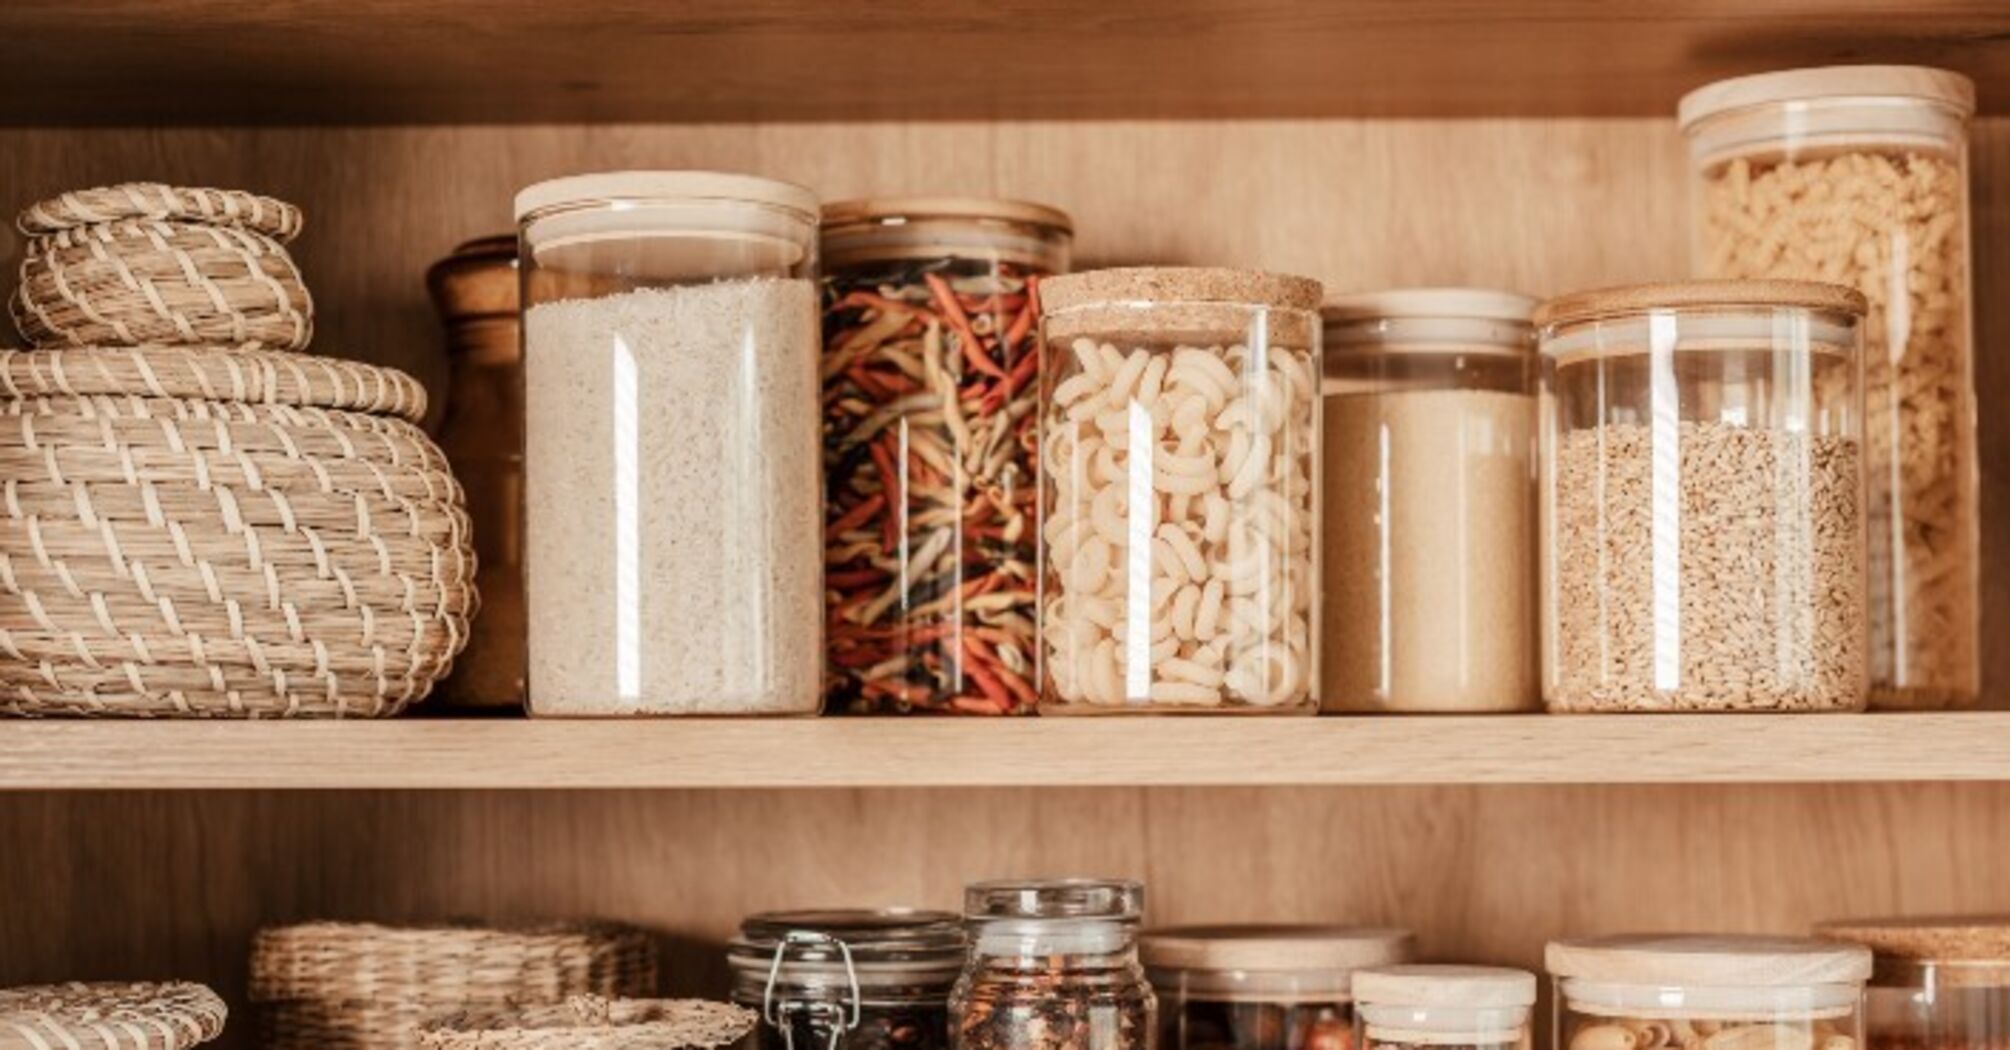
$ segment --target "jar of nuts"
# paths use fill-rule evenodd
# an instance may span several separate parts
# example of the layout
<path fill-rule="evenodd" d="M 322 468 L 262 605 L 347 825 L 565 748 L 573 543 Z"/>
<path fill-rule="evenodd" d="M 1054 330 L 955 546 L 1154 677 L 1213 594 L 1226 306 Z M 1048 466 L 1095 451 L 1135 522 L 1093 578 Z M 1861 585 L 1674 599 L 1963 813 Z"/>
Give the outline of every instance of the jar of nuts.
<path fill-rule="evenodd" d="M 2003 1050 L 2010 1045 L 2010 916 L 1979 917 L 1910 918 L 1832 922 L 1817 927 L 1817 935 L 1872 948 L 1875 968 L 1866 998 L 1867 1044 L 1874 1050 Z"/>
<path fill-rule="evenodd" d="M 1866 296 L 1866 459 L 1868 464 L 1873 708 L 1970 707 L 1978 695 L 1978 472 L 1974 425 L 1972 286 L 1966 125 L 1975 108 L 1974 84 L 1958 73 L 1914 67 L 1848 66 L 1781 72 L 1718 82 L 1693 92 L 1679 103 L 1694 174 L 1698 272 L 1707 277 L 1806 279 L 1851 285 Z"/>
<path fill-rule="evenodd" d="M 965 919 L 971 945 L 967 963 L 951 995 L 952 1050 L 1155 1050 L 1157 1001 L 1138 960 L 1136 933 L 1143 906 L 1143 887 L 1136 881 L 1081 878 L 976 882 L 965 890 Z"/>
<path fill-rule="evenodd" d="M 1353 987 L 1357 1016 L 1357 1046 L 1363 1050 L 1527 1050 L 1531 1042 L 1531 1016 L 1536 997 L 1536 976 L 1526 971 L 1508 968 L 1452 965 L 1404 965 L 1365 969 L 1354 975 Z"/>
<path fill-rule="evenodd" d="M 1550 942 L 1545 962 L 1555 981 L 1557 1050 L 1856 1050 L 1862 1044 L 1864 984 L 1872 972 L 1871 952 L 1859 946 L 1795 938 L 1679 935 L 1671 936 L 1626 936 Z"/>
<path fill-rule="evenodd" d="M 1353 1050 L 1353 979 L 1360 968 L 1407 960 L 1413 951 L 1412 935 L 1405 929 L 1293 926 L 1175 927 L 1147 932 L 1140 944 L 1148 978 L 1161 1001 L 1160 1050 Z"/>
<path fill-rule="evenodd" d="M 1535 314 L 1542 354 L 1540 489 L 1544 698 L 1552 711 L 1832 711 L 1861 709 L 1867 687 L 1864 492 L 1858 326 L 1864 298 L 1845 286 L 1772 281 L 1648 285 L 1575 294 L 1545 303 Z"/>
<path fill-rule="evenodd" d="M 1318 705 L 1319 317 L 1319 282 L 1234 269 L 1111 269 L 1050 279 L 1042 284 L 1043 635 L 1043 710 L 1056 713 L 1201 711 L 1313 713 Z"/>

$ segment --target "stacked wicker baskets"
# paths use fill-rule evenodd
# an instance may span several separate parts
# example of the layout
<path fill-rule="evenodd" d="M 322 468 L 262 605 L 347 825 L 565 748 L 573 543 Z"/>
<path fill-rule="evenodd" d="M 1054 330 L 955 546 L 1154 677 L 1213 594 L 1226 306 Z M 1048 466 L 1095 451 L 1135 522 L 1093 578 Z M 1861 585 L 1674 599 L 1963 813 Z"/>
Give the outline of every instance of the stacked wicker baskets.
<path fill-rule="evenodd" d="M 249 997 L 259 1005 L 263 1044 L 270 1050 L 394 1050 L 418 1047 L 421 1024 L 458 1013 L 516 1006 L 561 1004 L 576 996 L 648 996 L 657 984 L 657 957 L 652 939 L 640 931 L 612 925 L 562 925 L 501 929 L 460 926 L 394 927 L 368 924 L 316 923 L 260 931 L 254 943 Z"/>
<path fill-rule="evenodd" d="M 285 247 L 303 221 L 293 206 L 247 193 L 136 184 L 66 194 L 27 209 L 18 224 L 29 240 L 11 312 L 33 351 L 0 351 L 0 713 L 233 717 L 392 715 L 426 695 L 463 647 L 475 607 L 474 560 L 463 496 L 438 448 L 414 425 L 425 409 L 424 391 L 403 372 L 302 354 L 312 331 L 312 302 Z"/>
<path fill-rule="evenodd" d="M 223 1028 L 227 1012 L 223 1002 L 206 986 L 188 983 L 72 983 L 0 990 L 0 1050 L 188 1050 L 217 1038 Z"/>

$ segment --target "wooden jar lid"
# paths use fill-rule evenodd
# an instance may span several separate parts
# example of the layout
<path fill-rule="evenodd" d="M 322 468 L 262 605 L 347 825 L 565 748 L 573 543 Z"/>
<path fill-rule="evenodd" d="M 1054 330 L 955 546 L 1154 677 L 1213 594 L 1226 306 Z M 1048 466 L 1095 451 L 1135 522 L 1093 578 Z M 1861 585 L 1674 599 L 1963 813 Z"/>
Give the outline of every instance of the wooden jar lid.
<path fill-rule="evenodd" d="M 1697 121 L 1728 111 L 1766 105 L 1827 98 L 1902 98 L 1940 105 L 1958 112 L 1964 117 L 1972 116 L 1976 107 L 1975 84 L 1970 78 L 1955 72 L 1928 67 L 1893 65 L 1842 65 L 1763 73 L 1717 81 L 1687 93 L 1678 104 L 1678 124 L 1685 129 Z"/>
<path fill-rule="evenodd" d="M 540 211 L 561 206 L 623 200 L 680 200 L 701 199 L 759 204 L 814 215 L 819 211 L 816 193 L 801 185 L 763 177 L 734 173 L 689 170 L 655 171 L 644 170 L 594 173 L 551 179 L 524 187 L 515 198 L 515 216 L 520 223 Z"/>
<path fill-rule="evenodd" d="M 1539 328 L 1633 315 L 1661 309 L 1704 308 L 1797 308 L 1862 316 L 1868 304 L 1862 293 L 1846 286 L 1816 282 L 1783 280 L 1700 280 L 1611 287 L 1570 293 L 1542 303 L 1534 312 L 1533 323 Z"/>
<path fill-rule="evenodd" d="M 1253 306 L 1312 311 L 1319 307 L 1324 287 L 1310 278 L 1239 269 L 1184 267 L 1134 267 L 1096 270 L 1050 278 L 1041 284 L 1042 306 L 1051 313 L 1089 305 L 1136 303 L 1168 303 L 1246 304 Z"/>
<path fill-rule="evenodd" d="M 23 234 L 39 237 L 82 226 L 129 220 L 158 220 L 217 226 L 233 226 L 257 232 L 282 242 L 292 240 L 302 229 L 303 217 L 299 207 L 273 198 L 237 190 L 179 187 L 158 183 L 136 182 L 72 191 L 34 204 L 21 213 L 16 223 Z"/>
<path fill-rule="evenodd" d="M 1863 946 L 1811 939 L 1723 935 L 1623 935 L 1549 942 L 1545 953 L 1546 967 L 1556 977 L 1581 979 L 1602 984 L 1728 987 L 1796 987 L 1831 984 L 1861 984 L 1871 977 L 1872 953 Z"/>
<path fill-rule="evenodd" d="M 1430 1008 L 1519 1008 L 1534 1005 L 1538 988 L 1535 975 L 1527 971 L 1502 967 L 1421 964 L 1374 967 L 1360 970 L 1353 975 L 1353 995 L 1357 1004 Z"/>
<path fill-rule="evenodd" d="M 74 983 L 0 990 L 0 1050 L 49 1050 L 52 1046 L 68 1050 L 187 1050 L 218 1037 L 228 1014 L 222 999 L 205 986 L 192 983 Z"/>
<path fill-rule="evenodd" d="M 1411 931 L 1393 928 L 1293 926 L 1218 926 L 1214 927 L 1178 927 L 1146 932 L 1140 939 L 1140 957 L 1146 965 L 1154 968 L 1205 971 L 1348 971 L 1400 962 L 1410 957 L 1413 940 Z"/>

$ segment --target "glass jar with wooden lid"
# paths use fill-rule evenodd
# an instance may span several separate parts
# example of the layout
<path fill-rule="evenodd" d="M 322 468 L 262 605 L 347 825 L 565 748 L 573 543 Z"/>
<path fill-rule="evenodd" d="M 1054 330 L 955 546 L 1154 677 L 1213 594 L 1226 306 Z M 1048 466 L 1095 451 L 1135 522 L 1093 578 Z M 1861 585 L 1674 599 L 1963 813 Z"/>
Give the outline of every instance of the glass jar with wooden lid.
<path fill-rule="evenodd" d="M 1645 935 L 1554 941 L 1546 947 L 1546 966 L 1555 981 L 1556 1050 L 1857 1050 L 1862 1045 L 1864 984 L 1871 974 L 1871 952 L 1861 946 L 1809 939 L 1703 935 Z"/>
<path fill-rule="evenodd" d="M 1414 949 L 1410 931 L 1389 928 L 1293 926 L 1177 927 L 1146 932 L 1140 944 L 1148 978 L 1160 1000 L 1160 1050 L 1351 1050 L 1354 1018 L 1352 980 L 1360 969 L 1409 960 Z"/>
<path fill-rule="evenodd" d="M 1528 1050 L 1531 1044 L 1532 1017 L 1537 995 L 1537 978 L 1527 971 L 1499 967 L 1421 964 L 1378 967 L 1361 970 L 1354 975 L 1353 990 L 1356 1007 L 1356 1046 L 1361 1050 Z"/>

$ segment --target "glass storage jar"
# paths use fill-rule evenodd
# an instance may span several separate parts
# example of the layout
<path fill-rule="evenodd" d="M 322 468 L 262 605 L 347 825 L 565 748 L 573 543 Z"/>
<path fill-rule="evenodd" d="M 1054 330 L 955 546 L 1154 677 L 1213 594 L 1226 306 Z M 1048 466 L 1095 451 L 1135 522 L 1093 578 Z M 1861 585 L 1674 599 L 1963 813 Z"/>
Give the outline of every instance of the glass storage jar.
<path fill-rule="evenodd" d="M 1808 279 L 1852 285 L 1869 300 L 1864 326 L 1872 613 L 1871 706 L 1883 708 L 1971 707 L 1979 695 L 1979 506 L 1973 370 L 1973 304 L 1966 125 L 1975 108 L 1974 83 L 1957 73 L 1916 67 L 1844 66 L 1774 73 L 1722 81 L 1692 92 L 1679 104 L 1693 169 L 1699 273 L 1708 277 Z"/>
<path fill-rule="evenodd" d="M 1550 942 L 1545 963 L 1555 980 L 1555 1044 L 1558 1050 L 1856 1050 L 1862 1043 L 1864 983 L 1871 974 L 1871 952 L 1859 946 L 1793 938 L 1678 936 L 1628 936 Z"/>
<path fill-rule="evenodd" d="M 951 996 L 950 1013 L 953 1050 L 1155 1050 L 1156 1000 L 1137 958 L 1136 933 L 1143 906 L 1143 886 L 1133 881 L 1090 879 L 992 881 L 973 884 L 966 891 L 965 918 L 970 944 L 968 960 Z"/>
<path fill-rule="evenodd" d="M 1447 965 L 1408 965 L 1366 969 L 1355 974 L 1353 988 L 1356 1005 L 1357 1046 L 1364 1050 L 1529 1050 L 1537 981 L 1532 973 L 1512 968 Z"/>
<path fill-rule="evenodd" d="M 526 414 L 526 548 L 530 709 L 538 715 L 707 714 L 814 714 L 820 706 L 822 662 L 821 537 L 815 265 L 817 202 L 808 190 L 763 178 L 703 172 L 626 172 L 557 179 L 519 193 Z"/>
<path fill-rule="evenodd" d="M 1111 269 L 1050 279 L 1043 284 L 1042 562 L 1043 708 L 1057 712 L 1316 712 L 1318 701 L 1319 325 L 1320 284 L 1310 280 L 1233 269 Z"/>
<path fill-rule="evenodd" d="M 1289 926 L 1175 928 L 1146 932 L 1140 948 L 1148 979 L 1160 1001 L 1160 1050 L 1351 1050 L 1353 1014 L 1351 980 L 1357 969 L 1408 960 L 1413 946 L 1410 932 L 1396 929 Z"/>
<path fill-rule="evenodd" d="M 481 597 L 480 613 L 471 621 L 467 645 L 434 698 L 450 706 L 472 708 L 522 708 L 525 696 L 525 613 L 523 591 L 523 387 L 516 235 L 508 234 L 468 241 L 429 268 L 426 285 L 446 328 L 450 381 L 438 440 L 466 494 L 477 557 L 477 587 Z"/>
<path fill-rule="evenodd" d="M 1871 1050 L 2003 1050 L 2010 1045 L 2010 917 L 1913 918 L 1825 923 L 1817 928 L 1817 936 L 1864 945 L 1874 952 L 1874 970 L 1866 998 L 1867 1039 Z"/>
<path fill-rule="evenodd" d="M 898 909 L 764 912 L 747 917 L 728 949 L 733 1002 L 762 1013 L 754 1050 L 946 1050 L 948 1039 L 948 997 L 964 962 L 965 941 L 959 917 L 949 913 Z"/>
<path fill-rule="evenodd" d="M 1536 301 L 1509 292 L 1446 288 L 1387 291 L 1339 298 L 1324 309 L 1321 699 L 1327 712 L 1505 712 L 1538 708 L 1535 471 L 1536 371 L 1530 317 Z"/>
<path fill-rule="evenodd" d="M 1038 281 L 1067 270 L 1072 225 L 1064 213 L 1039 204 L 984 199 L 916 198 L 830 204 L 823 210 L 823 381 L 830 707 L 843 711 L 1029 713 L 1037 707 L 1035 604 L 1037 551 Z"/>
<path fill-rule="evenodd" d="M 1846 287 L 1797 282 L 1696 282 L 1585 292 L 1548 302 L 1536 312 L 1543 359 L 1541 491 L 1544 695 L 1554 711 L 1828 711 L 1861 709 L 1867 685 L 1859 324 L 1863 297 Z"/>

